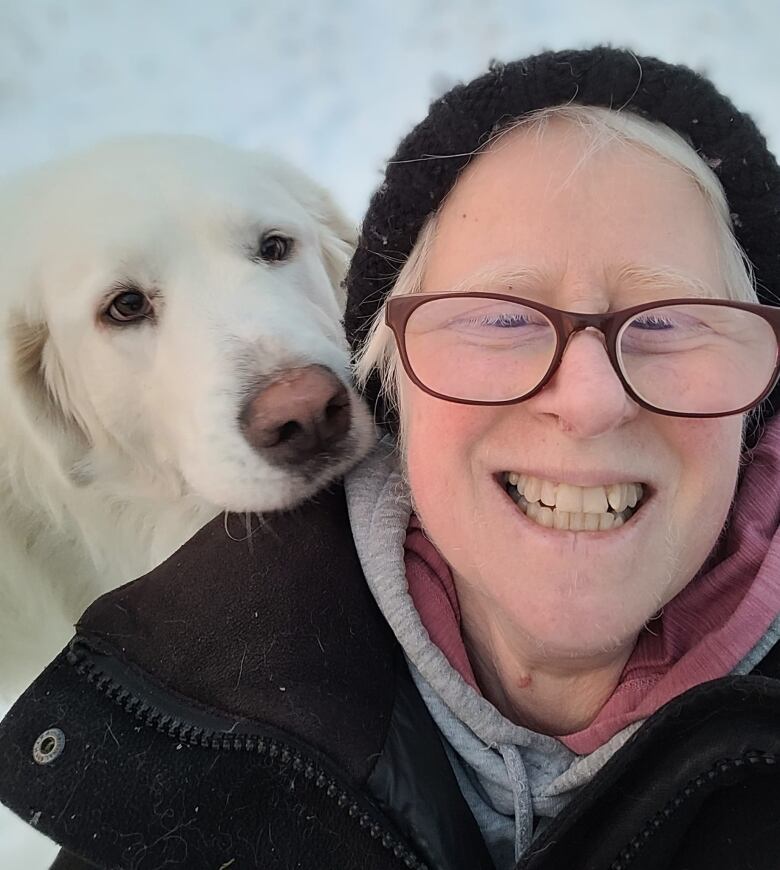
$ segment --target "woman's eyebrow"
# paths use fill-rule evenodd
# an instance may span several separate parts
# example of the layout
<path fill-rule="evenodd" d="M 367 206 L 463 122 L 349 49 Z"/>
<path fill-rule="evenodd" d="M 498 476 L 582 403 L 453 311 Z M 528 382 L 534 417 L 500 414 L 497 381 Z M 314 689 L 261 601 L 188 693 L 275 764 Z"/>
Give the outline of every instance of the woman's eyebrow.
<path fill-rule="evenodd" d="M 682 297 L 711 298 L 718 294 L 702 280 L 672 268 L 650 266 L 639 264 L 625 264 L 606 276 L 606 289 L 642 293 L 660 293 Z M 538 268 L 516 264 L 486 266 L 478 269 L 450 286 L 432 289 L 427 292 L 491 292 L 524 295 L 536 297 L 555 284 L 555 279 Z"/>
<path fill-rule="evenodd" d="M 483 292 L 518 293 L 531 290 L 538 291 L 549 283 L 549 278 L 536 268 L 517 265 L 494 265 L 481 268 L 468 275 L 449 288 L 452 292 Z"/>
<path fill-rule="evenodd" d="M 613 286 L 622 290 L 655 291 L 668 294 L 671 289 L 677 297 L 696 297 L 711 298 L 717 295 L 713 288 L 700 279 L 671 268 L 645 266 L 637 264 L 624 265 L 615 273 Z"/>

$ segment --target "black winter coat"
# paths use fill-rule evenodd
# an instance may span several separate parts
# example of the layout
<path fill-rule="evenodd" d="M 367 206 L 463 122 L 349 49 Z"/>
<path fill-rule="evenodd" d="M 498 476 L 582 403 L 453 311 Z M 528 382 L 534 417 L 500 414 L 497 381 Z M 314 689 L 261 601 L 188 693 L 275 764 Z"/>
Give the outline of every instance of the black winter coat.
<path fill-rule="evenodd" d="M 478 828 L 461 795 L 437 731 L 410 678 L 400 650 L 367 589 L 351 539 L 343 490 L 338 487 L 295 512 L 270 518 L 250 541 L 232 539 L 217 518 L 157 570 L 97 600 L 81 618 L 75 639 L 26 692 L 0 726 L 0 800 L 64 847 L 55 868 L 234 870 L 402 870 L 408 868 L 487 870 L 492 866 Z M 656 712 L 533 844 L 519 866 L 523 870 L 777 870 L 780 866 L 780 652 L 776 648 L 753 675 L 715 680 L 691 690 Z"/>

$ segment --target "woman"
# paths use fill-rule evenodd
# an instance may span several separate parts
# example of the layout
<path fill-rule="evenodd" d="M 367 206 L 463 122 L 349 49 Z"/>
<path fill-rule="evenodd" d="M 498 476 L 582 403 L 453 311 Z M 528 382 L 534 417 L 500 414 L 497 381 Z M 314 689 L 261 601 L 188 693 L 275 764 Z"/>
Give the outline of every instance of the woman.
<path fill-rule="evenodd" d="M 370 208 L 350 274 L 347 328 L 367 395 L 385 432 L 375 453 L 334 490 L 294 515 L 273 518 L 246 548 L 213 522 L 162 568 L 93 604 L 69 649 L 42 675 L 2 725 L 3 801 L 66 847 L 57 866 L 548 868 L 775 867 L 780 848 L 780 617 L 778 547 L 780 431 L 771 418 L 780 329 L 777 309 L 756 304 L 751 267 L 763 302 L 772 301 L 779 278 L 780 173 L 757 130 L 705 81 L 689 71 L 610 49 L 544 55 L 502 68 L 443 97 L 401 146 Z"/>

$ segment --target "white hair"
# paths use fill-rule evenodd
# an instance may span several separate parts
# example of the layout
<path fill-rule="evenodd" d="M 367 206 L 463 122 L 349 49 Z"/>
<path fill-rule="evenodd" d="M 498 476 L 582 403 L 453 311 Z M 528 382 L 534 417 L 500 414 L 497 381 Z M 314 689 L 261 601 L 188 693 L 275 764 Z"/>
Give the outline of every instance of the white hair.
<path fill-rule="evenodd" d="M 535 130 L 540 137 L 549 122 L 561 119 L 586 132 L 588 145 L 578 166 L 601 149 L 615 143 L 638 148 L 660 158 L 682 170 L 698 188 L 711 210 L 722 256 L 720 266 L 723 279 L 724 298 L 747 302 L 757 301 L 751 264 L 734 236 L 729 205 L 723 188 L 713 169 L 682 136 L 667 126 L 629 111 L 619 111 L 599 107 L 568 104 L 541 109 L 501 127 L 474 155 L 494 147 L 506 134 L 522 128 Z M 387 407 L 398 409 L 400 422 L 399 441 L 404 444 L 404 416 L 399 409 L 400 358 L 390 329 L 384 324 L 384 303 L 377 312 L 366 337 L 356 355 L 355 372 L 357 383 L 364 387 L 374 368 L 378 371 Z M 399 272 L 393 286 L 385 300 L 395 296 L 421 293 L 428 258 L 436 232 L 438 212 L 433 212 L 426 220 L 409 257 Z"/>

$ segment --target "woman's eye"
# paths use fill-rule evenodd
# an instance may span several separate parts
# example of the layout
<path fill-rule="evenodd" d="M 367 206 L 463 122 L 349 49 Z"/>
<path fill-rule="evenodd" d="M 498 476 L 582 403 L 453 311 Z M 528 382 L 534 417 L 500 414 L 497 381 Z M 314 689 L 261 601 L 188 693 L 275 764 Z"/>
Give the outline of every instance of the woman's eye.
<path fill-rule="evenodd" d="M 467 319 L 465 322 L 467 326 L 504 329 L 516 329 L 540 325 L 544 325 L 537 320 L 534 320 L 526 315 L 511 312 L 505 313 L 501 313 L 481 315 Z"/>
<path fill-rule="evenodd" d="M 515 328 L 530 325 L 530 321 L 526 318 L 520 316 L 507 314 L 503 314 L 490 317 L 485 319 L 485 325 L 494 326 L 504 328 Z"/>
<path fill-rule="evenodd" d="M 276 262 L 284 260 L 288 258 L 292 249 L 292 239 L 277 233 L 268 233 L 261 238 L 258 250 L 258 258 L 266 262 Z"/>
<path fill-rule="evenodd" d="M 115 296 L 106 311 L 106 317 L 113 322 L 120 324 L 125 324 L 149 318 L 152 313 L 152 305 L 147 295 L 139 290 L 125 290 Z"/>
<path fill-rule="evenodd" d="M 648 330 L 665 330 L 674 328 L 675 324 L 671 319 L 656 315 L 644 317 L 638 317 L 632 322 L 631 326 L 641 329 Z"/>

